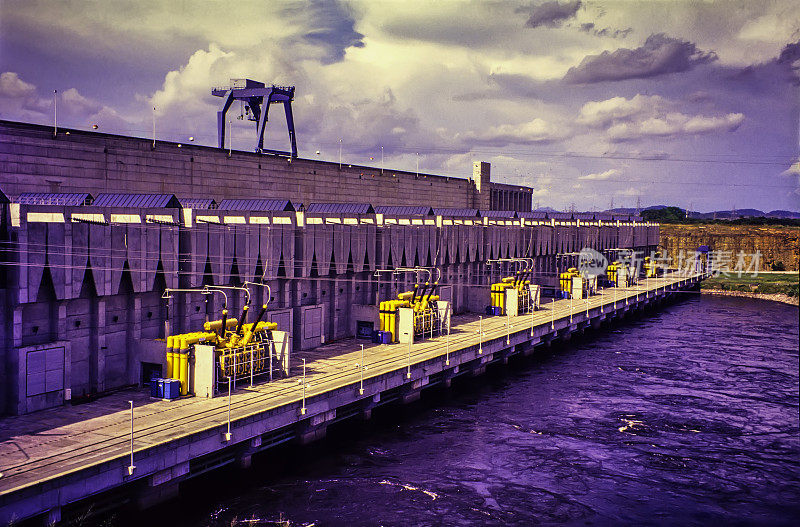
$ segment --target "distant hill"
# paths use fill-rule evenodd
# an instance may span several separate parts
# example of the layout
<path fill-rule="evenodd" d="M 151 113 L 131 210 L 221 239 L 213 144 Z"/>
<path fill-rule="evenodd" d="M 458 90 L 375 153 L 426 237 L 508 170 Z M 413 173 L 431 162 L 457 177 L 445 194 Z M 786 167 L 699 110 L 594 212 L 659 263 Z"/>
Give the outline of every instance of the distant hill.
<path fill-rule="evenodd" d="M 767 217 L 776 218 L 800 219 L 800 212 L 789 211 L 785 210 L 774 210 L 767 213 L 766 214 Z"/>

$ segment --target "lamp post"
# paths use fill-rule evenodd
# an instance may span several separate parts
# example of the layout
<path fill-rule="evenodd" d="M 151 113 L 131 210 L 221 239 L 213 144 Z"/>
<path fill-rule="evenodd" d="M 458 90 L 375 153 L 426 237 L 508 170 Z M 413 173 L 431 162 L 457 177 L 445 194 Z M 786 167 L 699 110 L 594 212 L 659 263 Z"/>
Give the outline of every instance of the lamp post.
<path fill-rule="evenodd" d="M 408 340 L 407 359 L 407 372 L 406 376 L 409 380 L 411 377 L 411 359 L 412 339 L 410 335 Z M 410 334 L 406 333 L 404 334 L 408 335 Z"/>
<path fill-rule="evenodd" d="M 302 358 L 303 366 L 302 389 L 302 398 L 301 415 L 305 415 L 306 411 L 305 398 L 306 400 L 306 362 L 305 358 Z"/>
<path fill-rule="evenodd" d="M 365 345 L 361 344 L 361 361 L 359 365 L 360 375 L 360 384 L 359 395 L 363 395 L 364 393 L 363 382 L 364 360 L 364 346 Z"/>
<path fill-rule="evenodd" d="M 448 322 L 448 329 L 446 341 L 446 355 L 445 366 L 449 366 L 450 363 L 449 358 L 450 336 L 450 328 L 449 319 Z M 449 305 L 448 308 L 449 310 Z"/>
<path fill-rule="evenodd" d="M 381 146 L 381 173 L 383 176 L 384 172 L 384 148 L 385 147 Z"/>
<path fill-rule="evenodd" d="M 551 330 L 554 330 L 555 314 L 555 305 L 554 305 L 556 300 L 554 296 L 552 303 L 551 304 Z"/>
<path fill-rule="evenodd" d="M 54 98 L 53 96 L 54 104 L 54 129 L 53 134 L 55 138 L 57 135 L 57 90 L 54 90 Z"/>
<path fill-rule="evenodd" d="M 133 459 L 134 451 L 134 404 L 132 400 L 129 400 L 130 408 L 130 463 L 128 467 L 128 476 L 132 475 L 136 467 L 135 467 Z"/>
<path fill-rule="evenodd" d="M 231 399 L 232 395 L 231 386 L 231 378 L 232 377 L 228 376 L 228 396 L 227 419 L 227 430 L 225 436 L 225 440 L 226 442 L 230 441 L 232 436 L 231 433 L 231 422 L 230 418 L 231 414 Z"/>
<path fill-rule="evenodd" d="M 416 155 L 416 175 L 418 178 L 419 174 L 419 152 L 417 152 Z"/>
<path fill-rule="evenodd" d="M 574 295 L 571 291 L 570 294 L 570 324 L 572 324 L 573 320 L 573 301 Z"/>
<path fill-rule="evenodd" d="M 342 167 L 342 140 L 340 137 L 339 142 L 339 169 L 343 168 Z"/>
<path fill-rule="evenodd" d="M 479 316 L 479 345 L 478 354 L 482 356 L 482 343 L 483 339 L 482 322 L 482 316 Z"/>
<path fill-rule="evenodd" d="M 153 107 L 152 120 L 152 135 L 153 133 L 152 148 L 155 149 L 156 147 L 156 136 L 155 121 L 155 117 L 156 109 L 157 108 Z"/>

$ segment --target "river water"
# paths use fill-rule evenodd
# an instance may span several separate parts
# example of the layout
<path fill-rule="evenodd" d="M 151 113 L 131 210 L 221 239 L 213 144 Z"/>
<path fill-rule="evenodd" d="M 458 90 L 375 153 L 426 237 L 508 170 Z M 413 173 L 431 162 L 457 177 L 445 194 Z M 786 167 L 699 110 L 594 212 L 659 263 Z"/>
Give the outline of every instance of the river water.
<path fill-rule="evenodd" d="M 798 308 L 777 303 L 728 297 L 695 296 L 645 316 L 541 353 L 482 378 L 431 396 L 408 408 L 389 408 L 370 422 L 354 425 L 312 448 L 289 447 L 257 460 L 252 471 L 216 473 L 192 486 L 179 501 L 159 510 L 163 524 L 223 526 L 238 520 L 286 518 L 293 525 L 522 525 L 548 524 L 589 525 L 710 525 L 795 525 L 800 515 L 800 434 L 798 430 Z"/>

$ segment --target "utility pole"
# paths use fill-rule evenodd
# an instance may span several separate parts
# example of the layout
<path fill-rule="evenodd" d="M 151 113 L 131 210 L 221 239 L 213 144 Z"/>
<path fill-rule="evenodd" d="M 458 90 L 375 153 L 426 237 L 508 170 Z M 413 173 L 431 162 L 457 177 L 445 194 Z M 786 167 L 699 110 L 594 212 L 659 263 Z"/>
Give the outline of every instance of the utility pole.
<path fill-rule="evenodd" d="M 57 90 L 54 90 L 54 99 L 53 97 L 54 103 L 54 130 L 53 134 L 55 138 L 57 135 Z"/>

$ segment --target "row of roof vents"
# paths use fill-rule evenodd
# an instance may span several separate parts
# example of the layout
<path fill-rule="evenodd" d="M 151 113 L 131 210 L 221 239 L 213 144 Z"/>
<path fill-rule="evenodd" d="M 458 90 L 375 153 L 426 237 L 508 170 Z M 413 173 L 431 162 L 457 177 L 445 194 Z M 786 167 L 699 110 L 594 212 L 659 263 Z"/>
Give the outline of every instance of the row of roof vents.
<path fill-rule="evenodd" d="M 570 220 L 641 221 L 642 217 L 635 215 L 586 212 L 545 212 L 539 211 L 525 212 L 506 210 L 482 210 L 467 208 L 435 208 L 427 206 L 373 206 L 367 203 L 312 203 L 305 207 L 301 204 L 295 204 L 288 200 L 266 199 L 224 199 L 218 203 L 212 198 L 178 198 L 172 194 L 140 194 L 106 193 L 100 194 L 95 198 L 89 193 L 23 193 L 13 202 L 26 205 L 78 206 L 140 208 L 186 208 L 207 210 L 265 212 L 304 211 L 309 214 L 352 214 L 356 215 L 373 214 L 381 214 L 387 216 L 439 216 L 468 218 L 483 217 L 502 219 L 513 219 L 517 218 L 564 221 Z"/>

